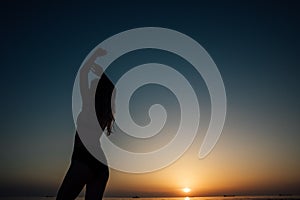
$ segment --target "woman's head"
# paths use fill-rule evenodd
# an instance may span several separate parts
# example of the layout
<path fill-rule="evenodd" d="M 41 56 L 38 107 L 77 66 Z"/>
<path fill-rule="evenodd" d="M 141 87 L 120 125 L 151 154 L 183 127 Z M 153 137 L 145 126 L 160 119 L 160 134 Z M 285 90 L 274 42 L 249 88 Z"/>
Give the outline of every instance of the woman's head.
<path fill-rule="evenodd" d="M 107 131 L 107 135 L 111 134 L 112 130 L 112 126 L 114 121 L 114 115 L 113 117 L 114 109 L 113 107 L 112 109 L 112 104 L 114 104 L 114 93 L 115 89 L 114 85 L 110 79 L 109 79 L 105 73 L 103 73 L 98 83 L 95 96 L 95 108 L 98 121 L 103 131 L 106 127 Z M 113 102 L 112 100 L 113 97 Z"/>

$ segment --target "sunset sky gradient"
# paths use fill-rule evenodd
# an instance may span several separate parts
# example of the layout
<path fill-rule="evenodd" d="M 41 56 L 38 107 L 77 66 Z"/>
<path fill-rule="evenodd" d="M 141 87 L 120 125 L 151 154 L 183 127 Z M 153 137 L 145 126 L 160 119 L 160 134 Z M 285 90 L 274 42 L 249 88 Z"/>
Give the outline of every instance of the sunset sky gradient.
<path fill-rule="evenodd" d="M 216 63 L 222 76 L 227 94 L 227 116 L 223 132 L 215 148 L 205 159 L 199 160 L 197 155 L 205 133 L 210 115 L 210 102 L 206 87 L 201 77 L 193 77 L 196 85 L 199 81 L 201 118 L 198 136 L 186 153 L 176 162 L 170 166 L 156 172 L 145 174 L 128 174 L 111 170 L 109 182 L 106 192 L 106 196 L 184 196 L 183 187 L 192 188 L 188 196 L 197 196 L 223 194 L 296 194 L 300 187 L 300 130 L 299 126 L 300 108 L 299 80 L 300 74 L 299 47 L 300 43 L 299 14 L 300 5 L 295 1 L 206 1 L 177 3 L 172 1 L 163 3 L 158 1 L 110 3 L 106 2 L 89 3 L 31 2 L 6 1 L 0 5 L 1 27 L 1 74 L 0 85 L 2 93 L 1 97 L 0 162 L 0 196 L 9 195 L 55 195 L 69 165 L 74 136 L 74 125 L 72 117 L 72 88 L 77 71 L 87 54 L 98 44 L 114 34 L 133 28 L 151 26 L 170 28 L 184 33 L 200 43 L 207 51 Z M 181 62 L 169 55 L 153 51 L 128 55 L 118 62 L 130 63 L 135 60 L 147 63 L 147 56 L 164 59 L 167 63 L 176 65 Z M 176 128 L 176 112 L 170 103 L 171 111 Z M 151 92 L 159 92 L 163 92 L 163 88 Z"/>

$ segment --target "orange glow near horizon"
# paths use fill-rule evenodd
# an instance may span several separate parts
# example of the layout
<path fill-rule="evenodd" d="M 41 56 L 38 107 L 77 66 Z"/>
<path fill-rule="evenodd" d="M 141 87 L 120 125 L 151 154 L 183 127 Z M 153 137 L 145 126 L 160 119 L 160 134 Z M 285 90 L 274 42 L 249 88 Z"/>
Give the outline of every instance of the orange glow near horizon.
<path fill-rule="evenodd" d="M 287 165 L 279 167 L 274 167 L 277 161 L 272 157 L 262 153 L 264 148 L 274 149 L 267 145 L 254 147 L 238 143 L 234 144 L 230 143 L 230 146 L 227 142 L 234 140 L 230 138 L 230 140 L 222 140 L 215 146 L 214 150 L 207 158 L 200 160 L 196 157 L 201 140 L 197 140 L 184 155 L 174 163 L 166 168 L 151 173 L 143 174 L 131 174 L 119 172 L 111 170 L 109 185 L 107 189 L 108 194 L 128 194 L 135 193 L 158 196 L 195 196 L 212 195 L 235 194 L 243 194 L 249 192 L 270 193 L 280 188 L 281 183 L 291 183 L 296 186 L 296 179 L 291 180 L 287 174 L 282 174 L 280 170 L 284 169 L 288 172 L 296 177 L 300 177 L 300 174 L 297 165 Z M 273 170 L 269 170 L 265 163 L 273 163 Z M 285 190 L 291 193 L 296 190 L 294 187 Z M 245 152 L 237 151 L 235 149 L 243 149 Z M 130 180 L 124 184 L 125 180 Z M 225 148 L 229 146 L 232 148 Z"/>
<path fill-rule="evenodd" d="M 192 190 L 191 189 L 187 187 L 186 187 L 182 189 L 184 191 L 182 192 L 188 193 Z"/>

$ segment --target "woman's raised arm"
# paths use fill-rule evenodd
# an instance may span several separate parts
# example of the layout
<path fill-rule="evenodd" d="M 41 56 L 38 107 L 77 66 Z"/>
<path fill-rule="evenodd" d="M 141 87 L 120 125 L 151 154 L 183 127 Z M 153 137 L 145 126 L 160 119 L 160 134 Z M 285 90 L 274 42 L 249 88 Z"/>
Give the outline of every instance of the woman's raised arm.
<path fill-rule="evenodd" d="M 80 91 L 83 105 L 85 105 L 85 103 L 90 103 L 89 99 L 86 99 L 90 97 L 89 85 L 88 78 L 88 74 L 90 70 L 99 76 L 103 73 L 103 70 L 101 66 L 95 63 L 95 60 L 99 57 L 103 56 L 107 54 L 106 50 L 100 48 L 96 50 L 89 59 L 85 62 L 83 66 L 80 70 L 80 77 L 79 75 L 80 81 L 79 80 L 80 86 Z"/>

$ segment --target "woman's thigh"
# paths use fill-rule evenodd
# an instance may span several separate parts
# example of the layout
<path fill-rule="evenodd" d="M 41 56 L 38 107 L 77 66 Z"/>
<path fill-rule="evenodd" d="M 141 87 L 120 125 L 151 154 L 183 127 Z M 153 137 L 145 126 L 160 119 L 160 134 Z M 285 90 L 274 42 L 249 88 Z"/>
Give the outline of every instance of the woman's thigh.
<path fill-rule="evenodd" d="M 103 196 L 105 189 L 109 176 L 109 172 L 108 168 L 103 168 L 105 169 L 101 170 L 101 173 L 97 173 L 97 175 L 93 176 L 93 178 L 89 180 L 87 184 L 86 185 L 86 191 L 85 200 L 101 200 Z"/>
<path fill-rule="evenodd" d="M 72 162 L 68 171 L 59 190 L 57 197 L 57 200 L 74 200 L 79 194 L 82 190 L 85 185 L 91 177 L 90 169 L 89 169 L 87 165 L 78 161 L 72 161 Z"/>

